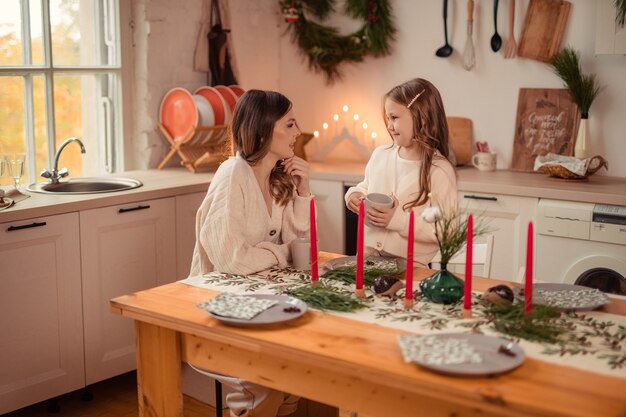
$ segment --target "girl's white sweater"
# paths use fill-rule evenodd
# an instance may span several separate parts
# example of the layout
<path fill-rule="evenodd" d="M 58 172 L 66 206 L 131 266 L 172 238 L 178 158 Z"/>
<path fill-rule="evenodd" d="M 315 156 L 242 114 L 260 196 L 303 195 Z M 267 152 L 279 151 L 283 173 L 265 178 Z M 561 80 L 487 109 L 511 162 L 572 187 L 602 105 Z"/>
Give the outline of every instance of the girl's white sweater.
<path fill-rule="evenodd" d="M 352 192 L 360 192 L 364 194 L 372 193 L 395 194 L 399 202 L 399 207 L 395 211 L 390 222 L 386 228 L 365 226 L 364 243 L 366 247 L 381 251 L 397 256 L 406 258 L 409 212 L 405 212 L 402 208 L 404 204 L 415 199 L 420 189 L 419 180 L 421 161 L 412 161 L 400 160 L 397 146 L 384 145 L 375 149 L 366 167 L 363 181 L 348 190 L 345 196 L 346 204 Z M 424 265 L 428 264 L 439 250 L 434 231 L 434 224 L 425 222 L 421 217 L 422 210 L 431 205 L 447 209 L 457 207 L 457 194 L 456 175 L 452 164 L 437 154 L 440 158 L 435 157 L 430 170 L 431 192 L 431 198 L 425 204 L 414 208 L 415 215 L 414 232 L 414 261 Z M 407 176 L 407 164 L 412 165 Z M 406 173 L 401 176 L 397 175 L 400 170 Z"/>

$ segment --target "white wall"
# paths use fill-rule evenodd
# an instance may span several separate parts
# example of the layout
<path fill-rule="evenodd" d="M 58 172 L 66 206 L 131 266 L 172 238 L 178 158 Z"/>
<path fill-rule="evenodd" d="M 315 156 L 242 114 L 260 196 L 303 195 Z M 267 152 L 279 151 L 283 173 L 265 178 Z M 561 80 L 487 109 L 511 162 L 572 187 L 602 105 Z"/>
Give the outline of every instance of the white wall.
<path fill-rule="evenodd" d="M 278 77 L 278 88 L 293 101 L 300 126 L 306 131 L 320 130 L 324 121 L 331 122 L 332 113 L 340 112 L 341 105 L 348 104 L 383 138 L 384 127 L 381 120 L 381 96 L 392 87 L 414 77 L 428 78 L 440 89 L 448 115 L 464 116 L 473 119 L 475 139 L 488 141 L 498 154 L 498 168 L 508 168 L 511 163 L 513 137 L 519 88 L 561 88 L 563 83 L 546 64 L 528 59 L 504 59 L 501 51 L 496 54 L 490 50 L 489 41 L 493 33 L 493 2 L 484 0 L 475 1 L 474 41 L 477 65 L 469 72 L 462 68 L 462 53 L 466 39 L 466 0 L 450 0 L 448 23 L 450 42 L 456 51 L 449 59 L 435 57 L 434 51 L 443 45 L 442 2 L 429 0 L 396 0 L 392 2 L 398 32 L 392 56 L 379 59 L 368 58 L 361 64 L 349 65 L 344 68 L 344 80 L 331 86 L 326 84 L 322 75 L 312 73 L 289 36 L 280 36 L 277 76 L 274 50 L 267 56 L 259 52 L 258 42 L 264 45 L 277 33 L 282 34 L 286 27 L 275 0 L 242 1 L 230 0 L 233 10 L 233 33 L 241 74 L 241 83 L 244 88 L 266 88 L 274 86 Z M 626 56 L 594 56 L 596 1 L 573 0 L 563 44 L 572 46 L 580 52 L 584 72 L 596 72 L 601 83 L 608 86 L 591 107 L 590 118 L 593 152 L 605 156 L 611 165 L 607 175 L 626 177 L 626 164 L 621 163 L 626 157 Z M 508 34 L 508 2 L 501 1 L 498 22 L 499 32 L 505 42 Z M 515 37 L 519 40 L 528 0 L 517 0 Z M 348 22 L 344 16 L 336 15 L 343 27 L 352 24 L 347 33 L 358 26 L 358 22 Z M 263 23 L 254 11 L 263 11 Z M 274 10 L 273 18 L 268 17 L 267 10 Z"/>
<path fill-rule="evenodd" d="M 379 134 L 379 142 L 386 137 L 381 118 L 381 96 L 392 87 L 414 77 L 430 79 L 441 91 L 448 115 L 466 116 L 474 120 L 474 139 L 488 141 L 497 152 L 499 169 L 510 167 L 519 88 L 561 88 L 562 82 L 545 63 L 520 58 L 505 60 L 501 51 L 495 55 L 488 46 L 493 32 L 492 1 L 476 0 L 474 30 L 477 67 L 468 72 L 462 68 L 462 53 L 466 39 L 466 0 L 449 0 L 449 40 L 456 51 L 447 59 L 437 58 L 433 52 L 443 44 L 442 1 L 424 0 L 391 0 L 398 32 L 392 55 L 381 59 L 367 58 L 363 63 L 344 66 L 344 80 L 329 87 L 322 76 L 311 72 L 299 50 L 292 44 L 290 35 L 284 35 L 286 27 L 276 0 L 229 0 L 233 45 L 240 74 L 239 82 L 245 88 L 278 89 L 292 99 L 300 125 L 306 131 L 320 130 L 324 121 L 331 123 L 332 114 L 338 112 L 343 104 L 347 104 Z M 167 144 L 155 129 L 161 99 L 168 89 L 179 86 L 193 90 L 205 83 L 206 74 L 192 71 L 194 47 L 200 20 L 202 0 L 169 1 L 165 0 L 138 0 L 135 7 L 135 35 L 143 36 L 148 51 L 143 55 L 136 53 L 136 82 L 148 86 L 143 90 L 136 87 L 138 105 L 134 111 L 136 131 L 133 137 L 134 168 L 155 167 L 167 150 Z M 584 72 L 595 72 L 606 89 L 591 107 L 590 120 L 593 152 L 605 156 L 611 165 L 607 175 L 626 177 L 626 134 L 626 56 L 594 56 L 596 2 L 591 0 L 571 0 L 572 8 L 563 43 L 580 51 Z M 508 34 L 508 1 L 500 1 L 499 30 L 505 42 Z M 359 27 L 359 23 L 337 13 L 333 19 L 345 34 Z M 516 37 L 519 41 L 528 0 L 517 0 Z"/>

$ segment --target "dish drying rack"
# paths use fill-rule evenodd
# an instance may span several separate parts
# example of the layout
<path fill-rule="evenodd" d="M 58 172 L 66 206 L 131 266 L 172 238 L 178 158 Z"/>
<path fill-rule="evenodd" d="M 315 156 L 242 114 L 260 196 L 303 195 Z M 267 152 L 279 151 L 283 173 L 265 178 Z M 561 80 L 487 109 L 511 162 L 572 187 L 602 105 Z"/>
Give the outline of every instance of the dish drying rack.
<path fill-rule="evenodd" d="M 194 173 L 203 168 L 211 167 L 215 167 L 228 158 L 229 154 L 225 149 L 227 136 L 228 136 L 227 125 L 222 125 L 203 127 L 191 128 L 182 136 L 190 139 L 176 142 L 165 127 L 160 122 L 157 125 L 160 131 L 170 144 L 171 149 L 158 166 L 158 169 L 162 169 L 171 158 L 177 153 L 181 159 L 181 164 Z"/>

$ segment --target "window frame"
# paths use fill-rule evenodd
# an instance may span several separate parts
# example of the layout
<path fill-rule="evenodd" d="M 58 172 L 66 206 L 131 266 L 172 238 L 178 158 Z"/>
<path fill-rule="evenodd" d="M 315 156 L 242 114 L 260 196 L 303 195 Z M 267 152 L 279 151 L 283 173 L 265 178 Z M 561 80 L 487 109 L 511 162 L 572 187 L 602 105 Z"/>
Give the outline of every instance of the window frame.
<path fill-rule="evenodd" d="M 103 125 L 107 127 L 104 132 L 99 132 L 98 137 L 104 134 L 104 138 L 98 139 L 99 148 L 104 149 L 104 153 L 99 155 L 99 160 L 103 162 L 104 170 L 109 173 L 118 171 L 124 165 L 124 155 L 123 136 L 125 123 L 122 118 L 123 102 L 126 96 L 123 92 L 122 83 L 125 76 L 122 64 L 122 43 L 121 28 L 122 14 L 120 3 L 128 3 L 123 0 L 101 0 L 104 13 L 113 13 L 115 17 L 112 24 L 103 16 L 106 41 L 116 43 L 113 54 L 113 65 L 55 65 L 52 50 L 50 10 L 49 0 L 40 0 L 41 8 L 43 53 L 44 61 L 42 65 L 32 63 L 32 42 L 30 26 L 30 0 L 20 0 L 23 66 L 0 66 L 0 76 L 20 76 L 24 81 L 25 142 L 26 162 L 29 183 L 37 182 L 38 175 L 35 156 L 36 149 L 35 134 L 34 97 L 33 76 L 43 76 L 46 126 L 47 161 L 48 169 L 52 168 L 57 148 L 56 144 L 54 92 L 54 85 L 53 81 L 55 74 L 64 75 L 112 75 L 112 88 L 115 102 L 113 106 L 104 102 Z M 124 18 L 130 16 L 124 5 Z M 100 143 L 104 139 L 104 146 Z"/>

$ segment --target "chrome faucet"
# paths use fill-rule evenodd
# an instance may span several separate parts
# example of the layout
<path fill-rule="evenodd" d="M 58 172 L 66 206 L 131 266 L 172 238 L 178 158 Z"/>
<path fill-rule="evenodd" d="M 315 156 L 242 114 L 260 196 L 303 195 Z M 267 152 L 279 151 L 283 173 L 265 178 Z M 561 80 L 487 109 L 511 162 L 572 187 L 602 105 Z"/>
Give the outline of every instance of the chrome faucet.
<path fill-rule="evenodd" d="M 42 171 L 40 175 L 45 178 L 47 178 L 51 181 L 49 182 L 54 184 L 59 183 L 59 180 L 69 175 L 69 171 L 65 167 L 58 171 L 58 164 L 60 156 L 65 147 L 72 142 L 76 142 L 79 146 L 82 154 L 86 153 L 83 143 L 78 138 L 72 137 L 64 141 L 56 152 L 55 157 L 54 165 L 51 172 L 45 168 Z"/>

